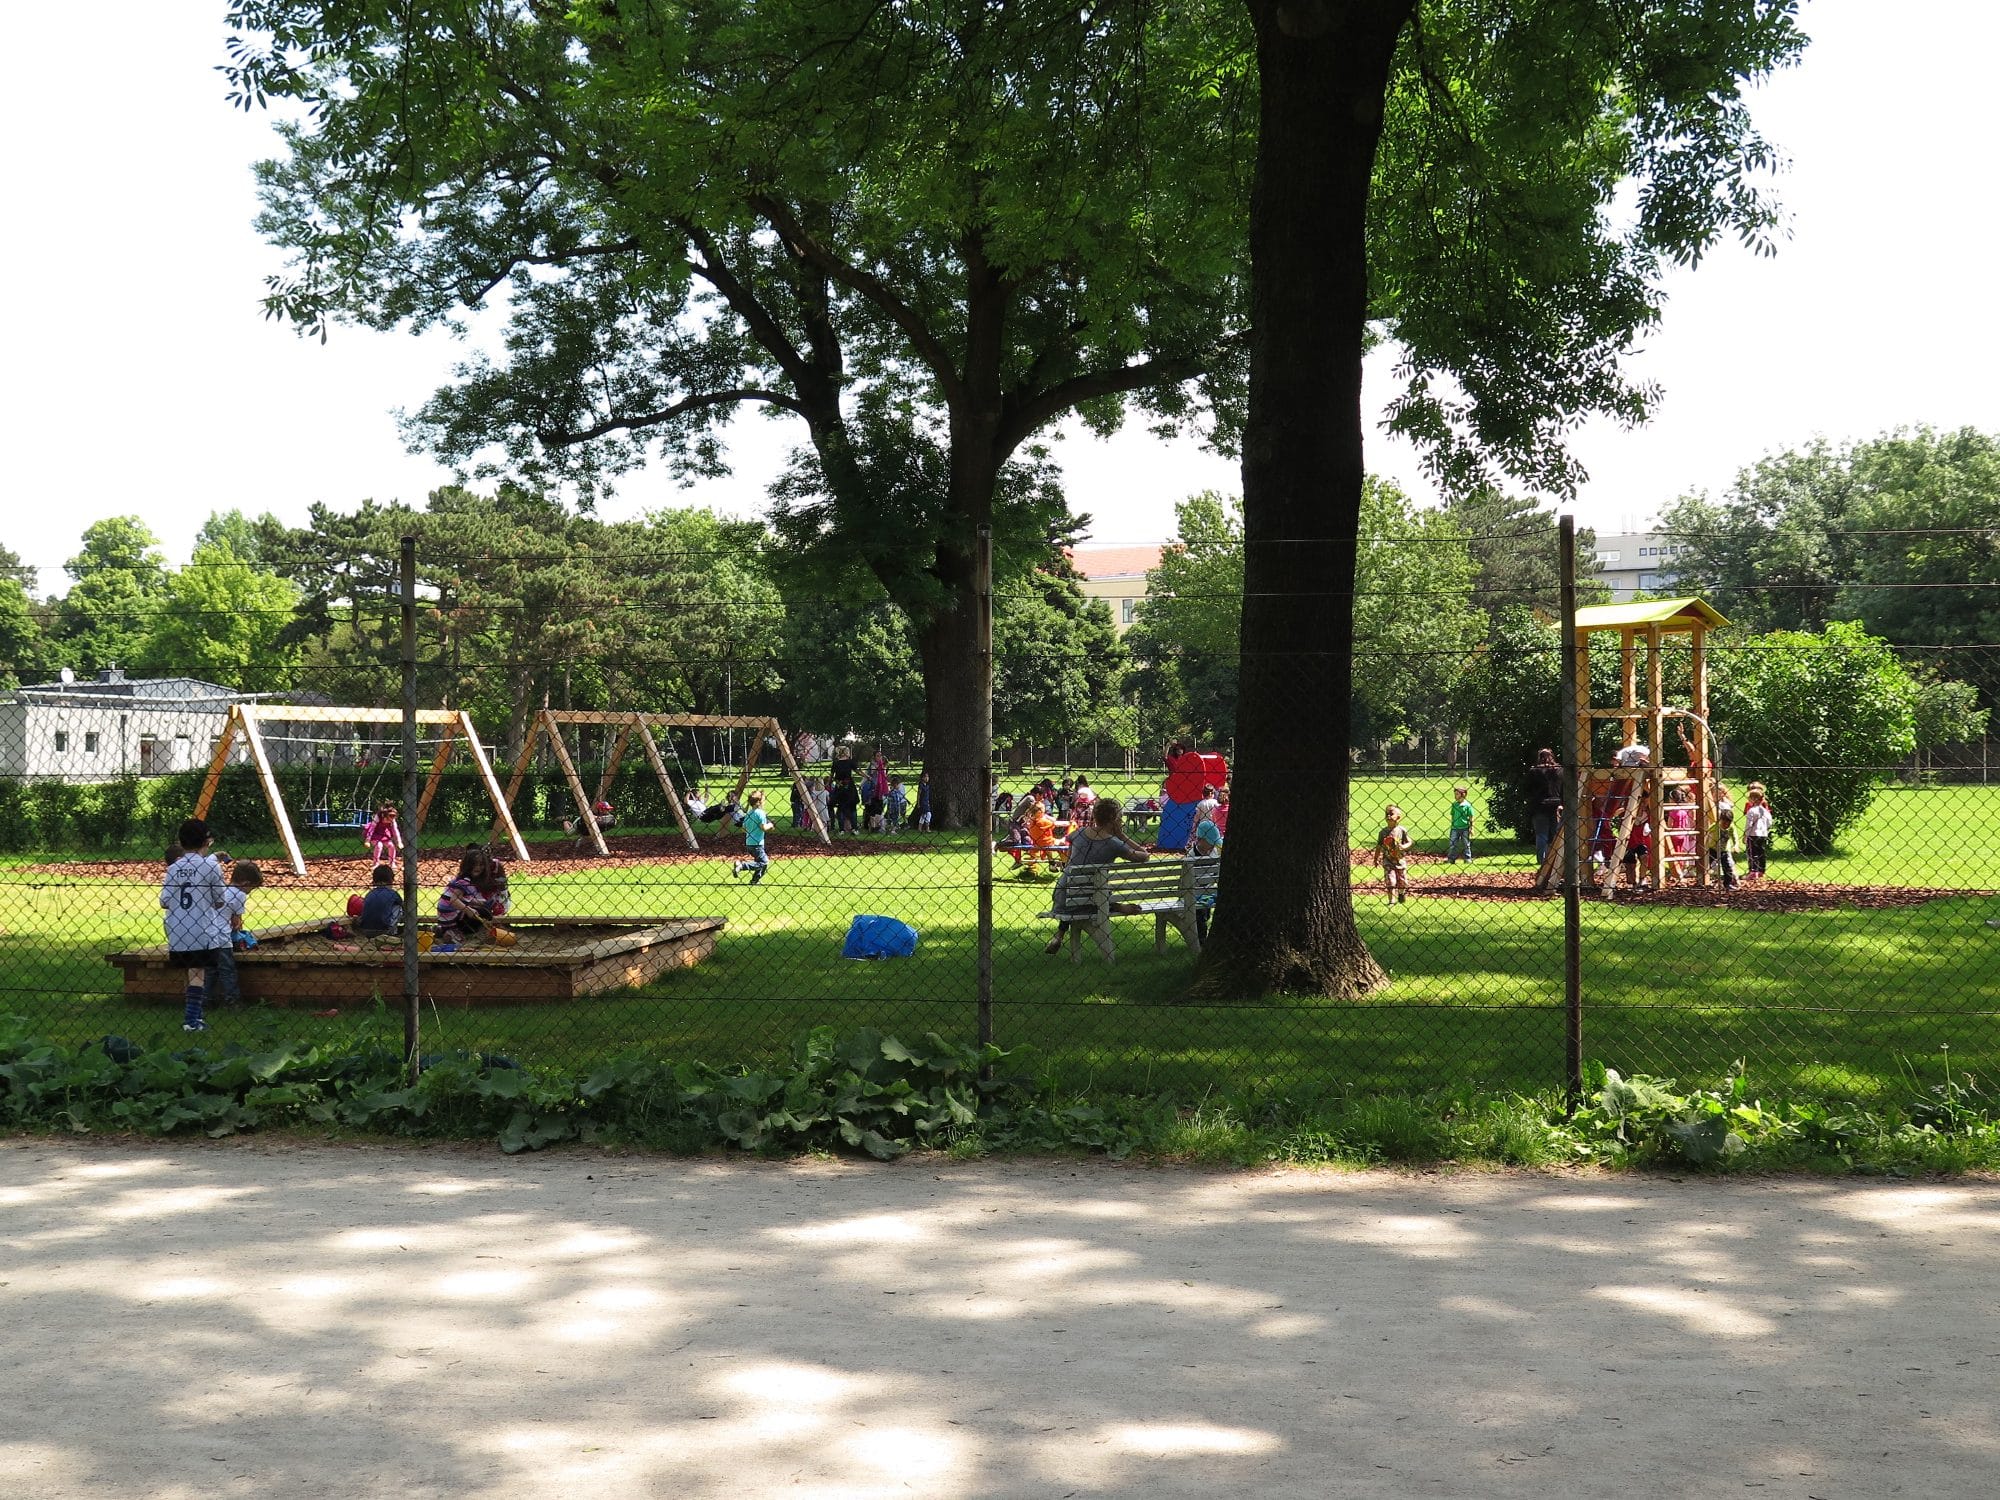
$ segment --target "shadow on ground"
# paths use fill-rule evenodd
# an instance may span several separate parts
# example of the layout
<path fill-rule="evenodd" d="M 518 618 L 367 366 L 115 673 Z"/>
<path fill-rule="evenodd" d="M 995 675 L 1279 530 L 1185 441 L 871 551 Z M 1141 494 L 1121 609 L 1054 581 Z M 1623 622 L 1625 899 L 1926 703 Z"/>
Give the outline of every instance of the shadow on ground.
<path fill-rule="evenodd" d="M 2000 1435 L 1991 1396 L 2000 1372 L 2000 1187 L 1511 1176 L 1249 1175 L 1078 1164 L 773 1165 L 283 1147 L 63 1146 L 0 1144 L 0 1493 L 43 1497 L 348 1496 L 803 1496 L 1324 1495 L 1970 1496 L 1990 1494 Z"/>

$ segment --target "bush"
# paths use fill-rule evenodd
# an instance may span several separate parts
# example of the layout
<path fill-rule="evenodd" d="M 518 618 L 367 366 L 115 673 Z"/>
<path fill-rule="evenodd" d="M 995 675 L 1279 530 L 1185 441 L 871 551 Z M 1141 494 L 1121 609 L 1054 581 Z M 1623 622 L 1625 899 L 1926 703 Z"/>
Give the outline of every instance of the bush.
<path fill-rule="evenodd" d="M 12 779 L 0 780 L 0 850 L 15 852 L 27 851 L 33 845 L 33 822 L 25 783 Z"/>
<path fill-rule="evenodd" d="M 33 846 L 41 849 L 58 850 L 73 847 L 75 826 L 82 801 L 83 787 L 63 781 L 39 780 L 30 784 L 28 794 Z"/>
<path fill-rule="evenodd" d="M 1734 775 L 1762 780 L 1768 788 L 1777 831 L 1789 835 L 1802 854 L 1831 854 L 1839 835 L 1863 815 L 1880 785 L 1914 749 L 1917 685 L 1886 642 L 1865 632 L 1859 624 L 1834 622 L 1821 633 L 1781 632 L 1722 645 L 1710 652 L 1715 680 L 1712 697 L 1717 732 L 1732 749 Z"/>
<path fill-rule="evenodd" d="M 95 850 L 119 850 L 129 845 L 138 826 L 143 785 L 136 776 L 127 776 L 84 788 L 75 813 L 75 825 L 83 847 Z"/>
<path fill-rule="evenodd" d="M 1525 775 L 1540 747 L 1552 748 L 1567 767 L 1573 753 L 1562 737 L 1560 632 L 1523 607 L 1513 606 L 1497 613 L 1487 644 L 1479 650 L 1462 681 L 1464 716 L 1486 794 L 1486 816 L 1491 827 L 1512 829 L 1518 838 L 1531 839 L 1533 810 Z M 1616 652 L 1592 653 L 1593 697 L 1599 703 L 1617 703 L 1618 669 Z M 1604 754 L 1618 726 L 1605 723 L 1598 729 Z"/>

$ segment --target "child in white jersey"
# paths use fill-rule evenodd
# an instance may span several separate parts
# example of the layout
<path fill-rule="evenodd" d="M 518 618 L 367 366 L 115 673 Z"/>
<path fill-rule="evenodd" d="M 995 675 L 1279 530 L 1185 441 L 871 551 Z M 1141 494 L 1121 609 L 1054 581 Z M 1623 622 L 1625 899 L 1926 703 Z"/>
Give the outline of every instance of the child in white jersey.
<path fill-rule="evenodd" d="M 184 1031 L 205 1031 L 206 972 L 230 949 L 232 941 L 231 919 L 222 872 L 208 851 L 213 840 L 203 819 L 190 818 L 181 825 L 177 842 L 183 852 L 167 870 L 159 898 L 170 962 L 186 968 Z"/>

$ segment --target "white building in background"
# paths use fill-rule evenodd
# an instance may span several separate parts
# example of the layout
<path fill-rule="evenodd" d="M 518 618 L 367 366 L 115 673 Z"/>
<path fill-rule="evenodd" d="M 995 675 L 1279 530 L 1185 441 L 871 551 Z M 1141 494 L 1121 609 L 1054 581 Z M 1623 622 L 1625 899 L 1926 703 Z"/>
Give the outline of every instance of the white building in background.
<path fill-rule="evenodd" d="M 1146 574 L 1159 565 L 1163 547 L 1154 546 L 1078 546 L 1071 551 L 1070 560 L 1083 579 L 1079 590 L 1085 597 L 1103 599 L 1109 605 L 1116 631 L 1121 635 L 1136 622 L 1138 609 L 1146 594 Z"/>
<path fill-rule="evenodd" d="M 1679 578 L 1673 561 L 1679 550 L 1674 538 L 1644 530 L 1596 534 L 1594 575 L 1611 589 L 1612 602 L 1627 602 L 1640 594 L 1661 594 L 1672 589 Z"/>
<path fill-rule="evenodd" d="M 113 667 L 88 680 L 25 685 L 0 702 L 0 775 L 84 782 L 162 775 L 205 767 L 214 752 L 230 705 L 255 699 L 227 687 L 187 677 L 130 679 Z M 232 761 L 243 757 L 241 750 L 232 752 Z"/>

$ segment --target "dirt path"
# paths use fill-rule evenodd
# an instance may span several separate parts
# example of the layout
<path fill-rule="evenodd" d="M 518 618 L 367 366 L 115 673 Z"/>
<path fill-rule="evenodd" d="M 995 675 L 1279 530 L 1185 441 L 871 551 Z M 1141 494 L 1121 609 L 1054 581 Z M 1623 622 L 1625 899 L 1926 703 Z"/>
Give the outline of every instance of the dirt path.
<path fill-rule="evenodd" d="M 10 1141 L 0 1155 L 0 1494 L 43 1497 L 623 1497 L 1196 1495 L 1793 1497 L 1988 1496 L 2000 1457 L 2000 1186 L 1194 1172 L 1082 1164 L 761 1165 L 324 1148 L 52 1145 Z"/>

